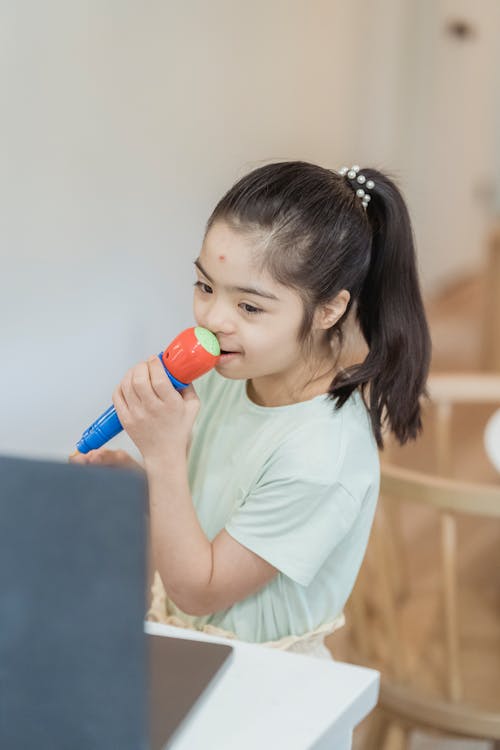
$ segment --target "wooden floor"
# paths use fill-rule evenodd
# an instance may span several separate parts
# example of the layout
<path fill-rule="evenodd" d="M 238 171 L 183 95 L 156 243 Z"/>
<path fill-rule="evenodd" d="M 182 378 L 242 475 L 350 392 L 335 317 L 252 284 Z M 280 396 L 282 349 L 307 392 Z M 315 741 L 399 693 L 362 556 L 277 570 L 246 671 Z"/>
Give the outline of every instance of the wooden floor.
<path fill-rule="evenodd" d="M 461 541 L 460 574 L 465 594 L 461 597 L 460 614 L 462 633 L 471 645 L 467 654 L 469 673 L 473 674 L 475 696 L 493 711 L 500 711 L 500 593 L 499 589 L 500 553 L 500 524 L 478 520 L 469 522 L 459 530 Z M 432 371 L 481 371 L 482 354 L 481 335 L 483 316 L 483 280 L 479 277 L 464 280 L 447 290 L 427 308 L 433 343 Z M 431 535 L 437 532 L 422 512 L 417 510 L 404 519 L 411 552 L 409 561 L 416 583 L 414 599 L 408 609 L 409 623 L 413 623 L 418 644 L 418 627 L 423 636 L 414 659 L 435 660 L 440 657 L 425 646 L 426 626 L 434 627 L 437 620 L 432 589 L 433 572 L 440 563 L 439 556 L 433 558 L 429 550 L 438 550 L 437 546 L 429 543 Z M 453 425 L 456 450 L 453 474 L 464 479 L 499 483 L 500 477 L 488 460 L 483 449 L 482 434 L 487 420 L 494 408 L 480 408 L 458 410 Z M 345 628 L 331 636 L 327 642 L 336 659 L 357 662 L 348 623 Z M 400 450 L 396 459 L 404 465 L 420 468 L 428 467 L 431 459 L 426 441 L 422 439 L 420 443 Z M 491 599 L 486 607 L 475 607 L 474 592 L 480 589 L 487 592 Z M 484 663 L 484 658 L 492 660 L 494 667 L 488 674 L 482 672 L 474 676 L 474 665 Z M 431 745 L 425 745 L 425 737 L 414 735 L 413 746 L 440 748 L 438 740 L 430 738 Z M 354 748 L 359 746 L 367 727 L 365 722 L 355 731 Z M 476 745 L 447 744 L 442 747 L 490 747 L 488 743 Z M 397 748 L 399 737 L 395 736 L 388 746 Z M 438 685 L 428 684 L 428 690 L 440 689 Z M 473 637 L 481 631 L 481 640 Z"/>

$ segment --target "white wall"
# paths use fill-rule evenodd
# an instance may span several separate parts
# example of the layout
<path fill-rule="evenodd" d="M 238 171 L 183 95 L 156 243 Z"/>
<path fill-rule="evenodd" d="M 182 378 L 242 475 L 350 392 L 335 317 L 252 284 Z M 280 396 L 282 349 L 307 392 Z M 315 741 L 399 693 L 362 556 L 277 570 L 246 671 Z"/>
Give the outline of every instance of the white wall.
<path fill-rule="evenodd" d="M 297 0 L 238 3 L 221 0 L 184 2 L 126 0 L 77 2 L 47 0 L 43 3 L 18 0 L 1 5 L 2 151 L 0 199 L 3 207 L 2 226 L 0 416 L 0 452 L 66 457 L 84 428 L 109 404 L 112 391 L 129 366 L 164 347 L 181 330 L 191 324 L 192 262 L 198 252 L 206 219 L 220 196 L 243 173 L 267 159 L 304 158 L 336 167 L 345 159 L 349 130 L 349 109 L 342 107 L 352 83 L 346 73 L 348 49 L 360 3 L 320 2 L 312 5 Z"/>
<path fill-rule="evenodd" d="M 428 216 L 435 220 L 428 166 L 422 159 L 439 151 L 415 147 L 416 128 L 425 127 L 427 135 L 436 125 L 426 118 L 425 78 L 419 77 L 421 48 L 438 22 L 430 4 L 423 23 L 416 0 L 259 0 L 188 0 L 182 3 L 163 0 L 0 0 L 0 204 L 0 354 L 0 452 L 65 458 L 84 429 L 109 403 L 113 388 L 131 365 L 165 346 L 181 330 L 191 324 L 192 262 L 199 251 L 204 225 L 218 198 L 239 176 L 267 160 L 300 158 L 335 167 L 356 162 L 387 168 L 400 175 L 415 216 L 421 263 L 428 285 L 450 269 L 438 259 Z M 407 107 L 417 90 L 423 109 L 415 114 Z M 133 448 L 125 435 L 114 444 Z M 439 86 L 431 101 L 438 102 Z"/>
<path fill-rule="evenodd" d="M 500 142 L 498 138 L 500 94 L 500 3 L 496 0 L 482 0 L 476 3 L 471 0 L 419 0 L 407 4 L 405 31 L 406 53 L 402 58 L 402 87 L 397 150 L 391 155 L 405 187 L 417 233 L 423 282 L 427 293 L 435 292 L 444 285 L 479 269 L 485 261 L 486 243 L 494 212 L 500 208 Z M 470 36 L 460 39 L 448 32 L 449 22 L 463 21 L 473 30 Z"/>

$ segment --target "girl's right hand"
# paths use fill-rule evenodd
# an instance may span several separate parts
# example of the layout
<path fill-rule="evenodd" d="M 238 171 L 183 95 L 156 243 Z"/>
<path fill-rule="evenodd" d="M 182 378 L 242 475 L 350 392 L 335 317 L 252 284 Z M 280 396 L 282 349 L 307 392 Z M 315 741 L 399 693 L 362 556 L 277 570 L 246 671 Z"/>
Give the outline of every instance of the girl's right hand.
<path fill-rule="evenodd" d="M 124 450 L 112 450 L 105 448 L 94 449 L 85 454 L 77 452 L 69 456 L 68 461 L 71 463 L 88 464 L 103 465 L 138 469 L 143 472 L 145 471 L 143 466 Z"/>

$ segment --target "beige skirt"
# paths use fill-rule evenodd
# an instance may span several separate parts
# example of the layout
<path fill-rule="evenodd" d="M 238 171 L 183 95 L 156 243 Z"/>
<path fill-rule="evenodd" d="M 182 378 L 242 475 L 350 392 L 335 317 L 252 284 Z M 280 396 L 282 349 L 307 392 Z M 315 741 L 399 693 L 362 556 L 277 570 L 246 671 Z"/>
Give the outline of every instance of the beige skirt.
<path fill-rule="evenodd" d="M 237 639 L 237 634 L 208 624 L 196 627 L 189 621 L 179 616 L 178 611 L 165 592 L 160 576 L 156 570 L 151 590 L 151 605 L 146 615 L 147 620 L 198 631 L 217 636 L 233 639 Z M 326 659 L 334 659 L 324 641 L 326 637 L 345 624 L 345 619 L 343 613 L 332 620 L 313 630 L 299 636 L 287 636 L 280 639 L 261 643 L 259 645 Z"/>

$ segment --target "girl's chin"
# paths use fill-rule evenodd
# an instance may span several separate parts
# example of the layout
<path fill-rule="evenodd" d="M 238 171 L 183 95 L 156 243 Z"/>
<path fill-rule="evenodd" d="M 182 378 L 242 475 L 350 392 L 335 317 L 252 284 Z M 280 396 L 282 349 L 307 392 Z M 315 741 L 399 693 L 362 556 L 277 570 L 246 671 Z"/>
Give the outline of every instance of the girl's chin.
<path fill-rule="evenodd" d="M 237 379 L 242 379 L 246 377 L 244 373 L 242 373 L 242 355 L 234 354 L 236 355 L 221 355 L 217 363 L 214 368 L 217 372 L 225 377 Z"/>

